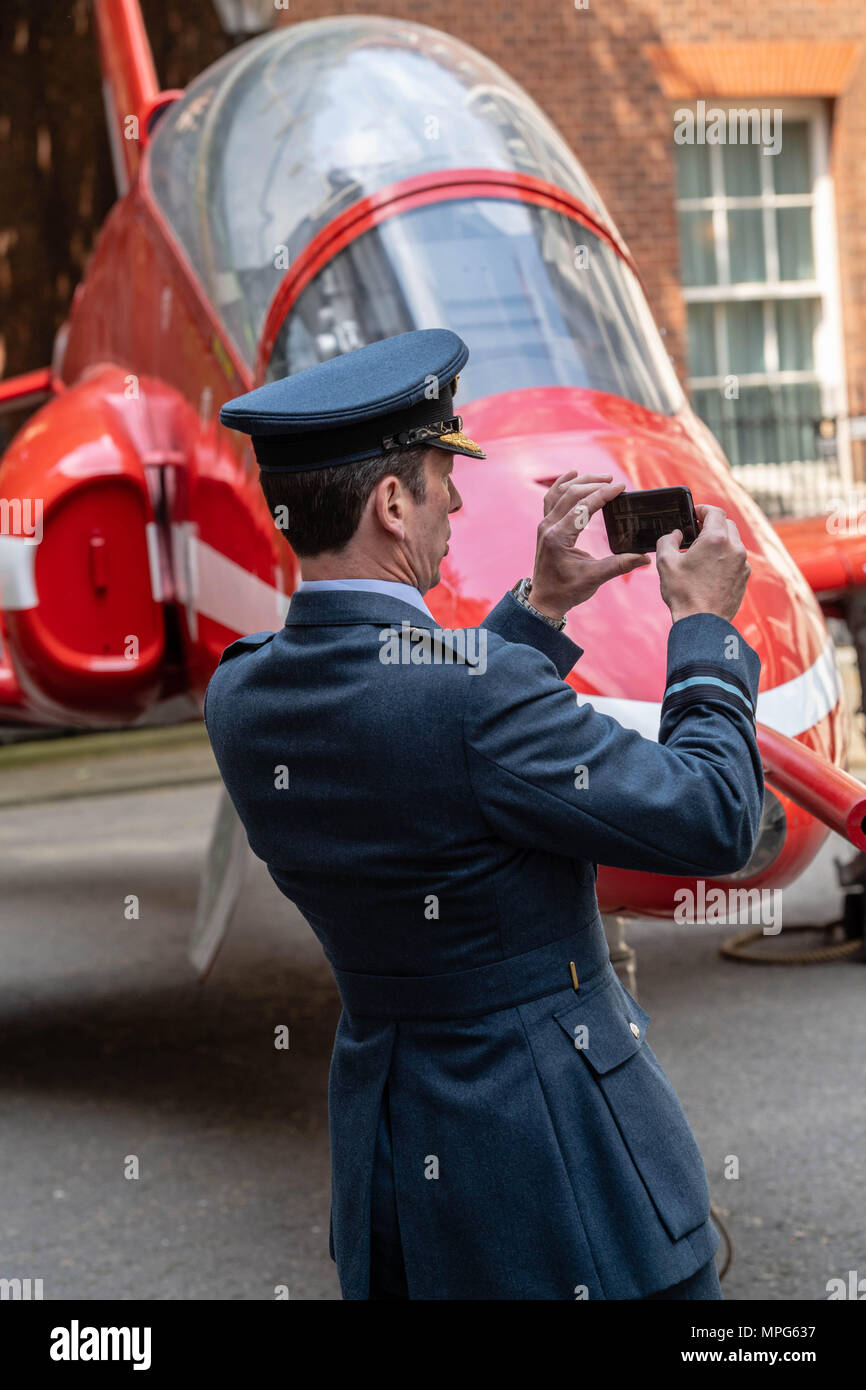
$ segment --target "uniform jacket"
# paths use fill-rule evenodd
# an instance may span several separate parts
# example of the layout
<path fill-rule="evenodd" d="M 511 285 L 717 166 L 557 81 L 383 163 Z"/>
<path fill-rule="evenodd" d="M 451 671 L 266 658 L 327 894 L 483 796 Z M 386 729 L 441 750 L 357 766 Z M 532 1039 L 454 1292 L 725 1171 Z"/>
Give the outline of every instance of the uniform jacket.
<path fill-rule="evenodd" d="M 412 1299 L 633 1299 L 681 1281 L 709 1260 L 717 1247 L 703 1160 L 673 1089 L 645 1037 L 649 1016 L 621 985 L 610 964 L 595 888 L 597 864 L 690 877 L 726 874 L 746 864 L 757 837 L 764 785 L 753 720 L 761 661 L 732 625 L 714 614 L 691 615 L 672 625 L 658 743 L 581 703 L 564 679 L 583 650 L 505 595 L 478 628 L 442 634 L 432 619 L 401 599 L 372 592 L 298 592 L 283 629 L 242 638 L 226 649 L 206 691 L 206 723 L 220 771 L 255 852 L 316 933 L 334 972 L 343 1004 L 330 1067 L 331 1247 L 346 1300 L 369 1296 L 371 1175 L 377 1125 L 387 1080 L 397 1208 L 409 1294 Z"/>

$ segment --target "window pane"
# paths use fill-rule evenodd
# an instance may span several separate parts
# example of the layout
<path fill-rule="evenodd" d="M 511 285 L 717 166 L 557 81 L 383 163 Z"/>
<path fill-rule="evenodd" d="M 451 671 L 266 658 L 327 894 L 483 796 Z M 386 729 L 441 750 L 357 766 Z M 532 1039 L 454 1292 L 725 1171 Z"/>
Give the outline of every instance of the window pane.
<path fill-rule="evenodd" d="M 780 208 L 776 210 L 776 229 L 779 252 L 779 273 L 782 280 L 814 279 L 814 265 L 811 222 L 811 207 L 798 208 Z"/>
<path fill-rule="evenodd" d="M 682 285 L 697 286 L 717 283 L 715 248 L 711 212 L 680 212 L 679 217 Z"/>
<path fill-rule="evenodd" d="M 816 384 L 798 385 L 778 387 L 779 445 L 779 456 L 784 461 L 812 461 L 818 458 L 818 425 L 821 418 L 820 391 Z"/>
<path fill-rule="evenodd" d="M 759 387 L 742 389 L 738 399 L 727 400 L 721 391 L 708 390 L 692 392 L 692 405 L 719 441 L 731 465 L 740 466 L 814 461 L 820 456 L 816 445 L 820 415 L 820 389 L 815 385 L 787 387 Z"/>
<path fill-rule="evenodd" d="M 764 314 L 762 301 L 751 301 L 743 303 L 731 303 L 726 308 L 728 343 L 728 372 L 738 375 L 755 372 L 763 372 L 765 368 L 764 341 Z"/>
<path fill-rule="evenodd" d="M 820 391 L 817 385 L 806 385 L 741 388 L 738 400 L 723 403 L 725 410 L 729 405 L 733 412 L 733 426 L 724 423 L 720 440 L 732 464 L 749 465 L 812 461 L 818 457 L 817 428 L 820 417 Z"/>
<path fill-rule="evenodd" d="M 735 466 L 739 461 L 739 446 L 734 409 L 738 402 L 726 399 L 723 389 L 710 389 L 696 390 L 691 393 L 691 402 L 694 410 L 709 428 L 719 442 L 729 462 Z"/>
<path fill-rule="evenodd" d="M 779 194 L 795 194 L 811 192 L 808 149 L 808 126 L 806 122 L 782 120 L 782 147 L 777 155 L 767 157 L 770 161 L 773 174 L 775 191 Z"/>
<path fill-rule="evenodd" d="M 742 465 L 774 463 L 779 461 L 778 421 L 770 390 L 767 386 L 742 388 L 738 399 L 732 402 L 735 414 L 737 441 L 737 462 Z"/>
<path fill-rule="evenodd" d="M 742 196 L 755 196 L 761 194 L 761 173 L 759 165 L 760 151 L 757 145 L 726 144 L 722 149 L 725 195 L 729 197 Z"/>
<path fill-rule="evenodd" d="M 690 376 L 695 377 L 714 376 L 718 374 L 714 327 L 714 306 L 705 304 L 690 304 L 688 308 L 688 349 Z"/>
<path fill-rule="evenodd" d="M 779 364 L 781 370 L 812 370 L 814 366 L 813 338 L 818 319 L 818 301 L 810 299 L 778 301 L 776 305 L 776 322 Z"/>
<path fill-rule="evenodd" d="M 763 215 L 760 209 L 728 210 L 727 216 L 728 226 L 730 283 L 748 283 L 766 280 L 766 269 L 763 228 Z"/>
<path fill-rule="evenodd" d="M 678 194 L 679 198 L 692 198 L 707 197 L 711 195 L 710 156 L 708 146 L 683 145 L 677 147 L 676 161 Z"/>

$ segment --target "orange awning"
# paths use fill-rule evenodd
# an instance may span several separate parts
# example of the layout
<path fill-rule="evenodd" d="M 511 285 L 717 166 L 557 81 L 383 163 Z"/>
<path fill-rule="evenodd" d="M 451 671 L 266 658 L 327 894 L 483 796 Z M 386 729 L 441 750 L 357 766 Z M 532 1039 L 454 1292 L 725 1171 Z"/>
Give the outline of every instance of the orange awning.
<path fill-rule="evenodd" d="M 648 57 L 662 92 L 671 100 L 707 97 L 834 97 L 844 90 L 861 55 L 862 43 L 858 41 L 779 40 L 729 43 L 677 43 L 644 45 L 643 52 Z"/>

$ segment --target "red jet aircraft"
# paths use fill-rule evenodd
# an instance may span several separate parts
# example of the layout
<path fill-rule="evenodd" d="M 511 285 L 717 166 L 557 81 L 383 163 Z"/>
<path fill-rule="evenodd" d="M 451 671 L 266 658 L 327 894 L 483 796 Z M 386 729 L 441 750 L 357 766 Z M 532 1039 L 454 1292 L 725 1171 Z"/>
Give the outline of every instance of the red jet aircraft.
<path fill-rule="evenodd" d="M 409 328 L 448 326 L 471 346 L 457 399 L 466 430 L 488 450 L 486 463 L 456 456 L 455 479 L 465 505 L 453 518 L 451 551 L 428 602 L 444 628 L 474 625 L 531 564 L 544 490 L 563 471 L 609 472 L 630 490 L 685 483 L 699 503 L 719 504 L 737 523 L 753 572 L 736 624 L 762 658 L 758 734 L 768 782 L 761 832 L 750 864 L 730 880 L 745 888 L 781 888 L 810 864 L 831 828 L 864 849 L 865 789 L 843 770 L 849 734 L 834 651 L 815 592 L 833 613 L 862 580 L 866 539 L 829 535 L 822 521 L 788 529 L 799 564 L 733 475 L 718 445 L 685 400 L 648 308 L 633 261 L 588 176 L 537 106 L 495 64 L 446 34 L 402 21 L 353 15 L 292 25 L 237 47 L 181 91 L 160 92 L 137 0 L 97 0 L 96 11 L 113 157 L 120 190 L 55 344 L 52 367 L 0 384 L 0 401 L 13 408 L 48 397 L 16 435 L 2 460 L 0 719 L 7 723 L 104 728 L 195 716 L 219 654 L 237 635 L 281 626 L 300 571 L 265 506 L 249 441 L 217 422 L 221 403 L 259 384 Z M 580 699 L 657 738 L 670 620 L 652 565 L 604 586 L 568 620 L 585 654 L 569 679 Z M 670 915 L 679 879 L 600 868 L 597 897 L 605 913 Z M 603 521 L 596 515 L 581 538 L 593 555 L 608 553 Z"/>

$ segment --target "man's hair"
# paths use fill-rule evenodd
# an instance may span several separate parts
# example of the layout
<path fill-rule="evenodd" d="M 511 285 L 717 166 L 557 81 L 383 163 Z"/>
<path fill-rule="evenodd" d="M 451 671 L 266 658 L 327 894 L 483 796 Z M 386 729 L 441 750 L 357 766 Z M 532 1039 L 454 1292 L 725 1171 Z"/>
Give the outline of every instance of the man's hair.
<path fill-rule="evenodd" d="M 323 551 L 340 551 L 354 536 L 369 497 L 382 478 L 392 474 L 402 482 L 415 502 L 422 503 L 426 497 L 425 459 L 430 446 L 421 445 L 386 453 L 359 462 L 297 472 L 260 472 L 259 480 L 273 518 L 298 557 L 313 556 Z"/>

